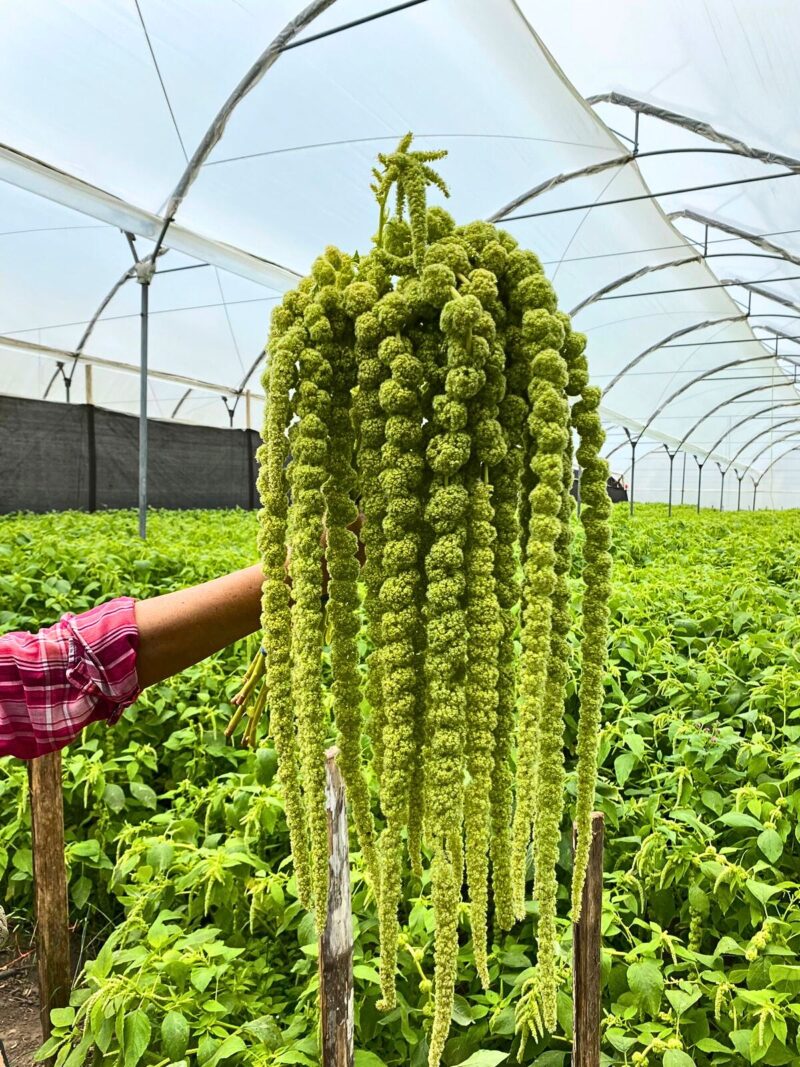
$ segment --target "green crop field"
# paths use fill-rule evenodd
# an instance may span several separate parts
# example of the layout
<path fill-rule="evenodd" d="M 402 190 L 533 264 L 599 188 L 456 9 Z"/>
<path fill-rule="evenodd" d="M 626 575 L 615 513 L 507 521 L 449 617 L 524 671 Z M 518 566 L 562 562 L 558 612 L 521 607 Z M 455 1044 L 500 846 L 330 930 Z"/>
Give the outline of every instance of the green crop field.
<path fill-rule="evenodd" d="M 606 815 L 603 987 L 605 1063 L 671 1067 L 800 1064 L 800 792 L 800 517 L 796 512 L 723 514 L 642 505 L 632 520 L 621 507 L 613 514 L 615 575 L 598 806 Z M 316 938 L 313 921 L 297 901 L 274 753 L 267 739 L 256 753 L 232 747 L 223 736 L 237 682 L 252 650 L 243 642 L 145 693 L 115 728 L 93 725 L 64 755 L 64 790 L 71 915 L 80 936 L 83 963 L 69 1008 L 55 1012 L 58 1067 L 317 1063 Z M 117 595 L 142 597 L 188 585 L 255 562 L 255 515 L 232 512 L 153 513 L 147 544 L 136 539 L 133 514 L 11 516 L 0 520 L 0 629 L 33 629 Z M 572 1006 L 567 967 L 560 995 L 557 1034 L 540 1035 L 533 953 L 536 911 L 530 903 L 526 920 L 490 941 L 490 989 L 484 993 L 469 962 L 469 915 L 463 905 L 460 936 L 464 958 L 444 1063 L 484 1067 L 517 1061 L 560 1067 L 568 1062 Z M 403 910 L 397 1008 L 378 1013 L 377 917 L 353 839 L 357 1067 L 425 1064 L 430 1023 L 433 922 L 427 874 Z M 0 900 L 20 940 L 30 934 L 32 863 L 25 766 L 10 758 L 0 762 Z M 569 953 L 568 890 L 561 888 L 564 962 Z M 567 703 L 568 741 L 574 743 L 575 685 L 571 681 Z M 564 821 L 560 865 L 570 868 L 569 825 Z"/>

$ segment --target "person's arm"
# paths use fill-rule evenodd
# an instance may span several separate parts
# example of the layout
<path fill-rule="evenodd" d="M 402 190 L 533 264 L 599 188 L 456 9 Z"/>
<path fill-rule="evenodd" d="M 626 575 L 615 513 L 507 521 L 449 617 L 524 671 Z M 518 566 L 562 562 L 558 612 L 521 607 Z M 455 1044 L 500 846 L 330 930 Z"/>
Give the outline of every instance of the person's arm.
<path fill-rule="evenodd" d="M 139 645 L 136 666 L 139 685 L 142 689 L 179 672 L 239 639 L 259 629 L 260 621 L 262 573 L 260 564 L 196 586 L 137 602 L 135 606 L 135 618 L 139 633 Z"/>

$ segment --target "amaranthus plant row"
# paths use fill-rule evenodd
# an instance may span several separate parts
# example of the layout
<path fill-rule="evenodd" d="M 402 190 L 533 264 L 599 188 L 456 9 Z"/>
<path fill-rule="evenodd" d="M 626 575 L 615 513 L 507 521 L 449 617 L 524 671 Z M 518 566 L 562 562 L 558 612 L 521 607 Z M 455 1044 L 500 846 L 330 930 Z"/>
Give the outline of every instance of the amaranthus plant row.
<path fill-rule="evenodd" d="M 267 399 L 260 463 L 260 551 L 264 572 L 262 660 L 249 671 L 236 721 L 249 712 L 245 737 L 253 745 L 265 706 L 279 758 L 300 899 L 325 923 L 328 873 L 324 749 L 336 735 L 355 829 L 380 919 L 382 1007 L 394 1008 L 401 904 L 428 885 L 435 916 L 435 963 L 430 1065 L 438 1065 L 450 1027 L 459 943 L 459 906 L 468 902 L 476 973 L 489 985 L 490 924 L 504 930 L 525 914 L 531 857 L 538 928 L 537 980 L 545 1027 L 555 1026 L 557 984 L 564 967 L 557 938 L 557 862 L 565 804 L 564 717 L 573 611 L 568 577 L 572 570 L 573 463 L 580 465 L 584 540 L 581 701 L 577 763 L 577 841 L 572 895 L 578 914 L 588 856 L 607 639 L 610 582 L 609 513 L 598 391 L 589 385 L 584 336 L 573 332 L 536 255 L 519 247 L 511 235 L 483 221 L 457 227 L 446 211 L 426 204 L 428 187 L 448 191 L 432 164 L 445 153 L 413 151 L 409 134 L 373 173 L 380 220 L 372 248 L 359 258 L 329 247 L 274 312 L 263 384 Z M 403 884 L 406 854 L 413 884 Z"/>

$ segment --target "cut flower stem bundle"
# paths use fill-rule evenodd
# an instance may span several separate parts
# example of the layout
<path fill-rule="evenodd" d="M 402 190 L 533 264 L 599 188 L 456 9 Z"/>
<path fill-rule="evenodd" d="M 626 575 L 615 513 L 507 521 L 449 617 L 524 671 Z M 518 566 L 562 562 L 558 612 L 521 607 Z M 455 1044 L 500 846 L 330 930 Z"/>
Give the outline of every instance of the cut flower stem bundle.
<path fill-rule="evenodd" d="M 525 914 L 527 857 L 533 840 L 534 896 L 538 913 L 537 979 L 544 1026 L 554 1028 L 559 962 L 556 869 L 565 799 L 564 710 L 572 613 L 570 595 L 573 455 L 580 467 L 584 566 L 573 915 L 577 917 L 587 865 L 607 639 L 611 564 L 606 462 L 601 457 L 600 391 L 589 384 L 584 336 L 573 331 L 536 256 L 488 222 L 457 226 L 442 208 L 426 206 L 429 186 L 448 191 L 432 164 L 445 153 L 413 151 L 409 134 L 374 172 L 380 224 L 371 250 L 359 258 L 329 247 L 274 311 L 263 383 L 267 399 L 258 485 L 262 503 L 258 542 L 263 568 L 263 662 L 250 671 L 232 729 L 247 715 L 245 739 L 253 745 L 265 705 L 277 751 L 300 899 L 325 926 L 328 873 L 324 754 L 333 715 L 351 812 L 380 919 L 382 1008 L 393 1009 L 405 854 L 417 877 L 428 862 L 435 921 L 435 975 L 430 1064 L 438 1065 L 450 1027 L 458 952 L 458 916 L 466 889 L 476 972 L 488 986 L 488 917 L 503 930 Z M 379 812 L 371 804 L 366 759 L 378 783 Z M 329 645 L 330 695 L 323 677 L 323 650 Z M 362 664 L 358 646 L 365 626 L 370 652 Z M 329 574 L 327 607 L 322 606 L 323 561 Z M 359 569 L 357 535 L 363 543 L 366 563 Z"/>

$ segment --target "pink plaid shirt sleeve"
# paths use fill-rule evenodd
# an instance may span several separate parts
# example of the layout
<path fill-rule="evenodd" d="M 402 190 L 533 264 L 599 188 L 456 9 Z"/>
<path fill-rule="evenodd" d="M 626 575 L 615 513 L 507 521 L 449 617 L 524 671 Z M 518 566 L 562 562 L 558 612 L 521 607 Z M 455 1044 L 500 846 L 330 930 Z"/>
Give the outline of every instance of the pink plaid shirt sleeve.
<path fill-rule="evenodd" d="M 10 633 L 0 637 L 0 756 L 9 755 L 30 759 L 68 745 L 91 721 L 104 720 L 113 724 L 139 694 L 136 664 L 138 637 L 132 597 L 122 597 L 78 615 L 65 614 L 59 622 L 36 633 Z"/>

